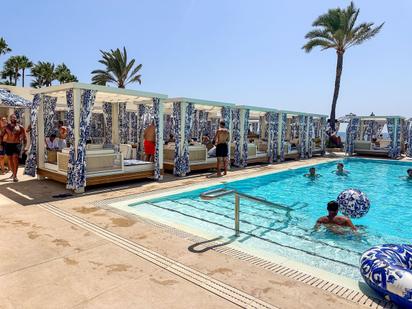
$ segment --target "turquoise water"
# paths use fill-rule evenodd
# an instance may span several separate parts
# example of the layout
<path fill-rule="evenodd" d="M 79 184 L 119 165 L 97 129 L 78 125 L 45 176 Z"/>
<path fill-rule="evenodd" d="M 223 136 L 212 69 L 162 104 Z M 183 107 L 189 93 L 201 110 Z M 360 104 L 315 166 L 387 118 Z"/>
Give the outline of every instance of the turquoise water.
<path fill-rule="evenodd" d="M 183 193 L 141 203 L 129 205 L 139 213 L 156 216 L 167 222 L 184 225 L 205 232 L 210 235 L 222 236 L 233 240 L 234 210 L 233 196 L 226 196 L 215 200 L 205 201 L 199 198 L 200 193 L 216 188 L 224 187 L 262 198 L 287 207 L 291 210 L 287 211 L 242 199 L 240 210 L 240 228 L 243 234 L 234 241 L 239 245 L 247 248 L 280 255 L 297 261 L 355 279 L 359 279 L 358 262 L 362 252 L 374 245 L 386 243 L 410 243 L 412 236 L 412 182 L 405 178 L 407 168 L 412 168 L 412 163 L 378 160 L 356 159 L 345 160 L 322 164 L 315 166 L 321 177 L 311 180 L 303 176 L 307 171 L 307 167 L 229 183 L 204 189 Z M 314 231 L 313 226 L 319 217 L 327 214 L 326 205 L 328 201 L 336 199 L 339 193 L 348 188 L 357 188 L 366 193 L 371 202 L 370 211 L 365 217 L 351 220 L 359 229 L 359 235 L 348 232 L 342 235 L 337 235 L 327 230 Z M 344 162 L 346 170 L 350 171 L 349 176 L 337 176 L 334 172 L 337 162 Z"/>

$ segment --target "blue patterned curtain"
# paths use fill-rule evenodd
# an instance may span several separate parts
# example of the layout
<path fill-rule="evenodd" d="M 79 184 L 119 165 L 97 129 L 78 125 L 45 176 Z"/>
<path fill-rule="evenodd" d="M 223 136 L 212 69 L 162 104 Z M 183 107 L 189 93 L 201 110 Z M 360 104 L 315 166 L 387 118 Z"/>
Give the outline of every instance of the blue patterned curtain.
<path fill-rule="evenodd" d="M 181 133 L 180 135 L 181 127 L 182 123 L 181 102 L 173 102 L 173 112 L 172 110 L 173 116 L 172 118 L 173 122 L 173 133 L 175 141 L 175 146 L 174 167 L 173 174 L 176 175 L 180 175 L 181 173 L 180 166 L 181 168 L 181 162 L 180 164 L 181 156 L 181 152 L 180 150 L 182 141 L 181 140 Z"/>
<path fill-rule="evenodd" d="M 87 132 L 90 131 L 90 122 L 94 103 L 96 94 L 96 91 L 90 90 L 82 90 L 81 97 L 80 125 L 79 130 L 79 139 L 77 145 L 77 151 L 75 157 L 74 163 L 71 168 L 71 173 L 67 175 L 67 189 L 71 189 L 75 190 L 86 186 L 86 150 Z M 72 146 L 73 148 L 73 154 L 75 153 L 74 146 L 71 145 L 70 152 L 72 152 Z M 74 111 L 72 102 L 72 110 Z M 73 119 L 73 126 L 74 124 L 74 117 Z"/>
<path fill-rule="evenodd" d="M 56 107 L 57 99 L 56 97 L 44 96 L 43 105 L 44 128 L 44 131 L 45 137 L 49 137 L 53 134 L 56 134 L 55 117 L 56 119 Z"/>
<path fill-rule="evenodd" d="M 267 131 L 266 136 L 267 134 L 268 144 L 269 145 L 268 152 L 269 162 L 272 163 L 277 161 L 278 153 L 278 140 L 279 118 L 279 113 L 271 112 L 267 112 L 269 113 L 266 113 Z"/>
<path fill-rule="evenodd" d="M 284 158 L 285 152 L 285 144 L 284 144 L 286 136 L 287 115 L 287 114 L 282 113 L 281 116 L 281 133 L 280 131 L 281 136 L 280 140 L 281 142 L 280 147 L 280 151 L 279 158 L 280 156 L 280 161 L 284 161 L 286 159 Z"/>
<path fill-rule="evenodd" d="M 325 144 L 326 138 L 326 129 L 327 121 L 326 117 L 322 117 L 320 120 L 320 133 L 321 145 L 322 153 L 320 154 L 324 155 L 325 154 L 326 142 Z"/>
<path fill-rule="evenodd" d="M 185 119 L 184 134 L 184 140 L 180 141 L 181 145 L 181 150 L 179 153 L 177 159 L 175 155 L 175 158 L 174 174 L 178 176 L 184 176 L 190 172 L 189 151 L 189 142 L 192 124 L 193 124 L 193 119 L 194 103 L 186 103 L 185 116 L 184 114 Z M 179 127 L 179 136 L 180 134 L 180 125 Z M 175 118 L 177 122 L 179 118 Z M 180 104 L 179 109 L 180 111 Z M 176 145 L 177 149 L 177 143 Z"/>
<path fill-rule="evenodd" d="M 73 89 L 66 90 L 66 98 L 68 110 L 67 115 L 67 137 L 70 142 L 70 146 L 68 163 L 67 176 L 67 182 L 66 186 L 68 189 L 75 188 L 76 184 L 76 180 L 75 165 L 76 161 L 75 159 L 74 136 L 74 116 L 73 93 Z"/>
<path fill-rule="evenodd" d="M 225 121 L 225 125 L 226 129 L 229 129 L 230 117 L 230 109 L 231 111 L 230 107 L 223 106 L 221 110 L 222 121 L 223 120 Z"/>
<path fill-rule="evenodd" d="M 251 125 L 249 126 L 251 130 L 252 133 L 258 134 L 259 132 L 259 123 L 254 122 L 249 124 Z"/>
<path fill-rule="evenodd" d="M 367 141 L 371 141 L 372 140 L 372 136 L 373 134 L 375 121 L 373 120 L 367 120 L 363 122 L 364 127 L 363 140 Z"/>
<path fill-rule="evenodd" d="M 407 143 L 408 143 L 407 154 L 408 157 L 412 157 L 412 120 L 411 120 L 409 121 L 408 122 L 408 126 Z"/>
<path fill-rule="evenodd" d="M 193 117 L 193 122 L 190 135 L 192 135 L 190 136 L 198 141 L 200 140 L 199 119 L 199 111 L 195 110 L 193 112 L 192 119 Z"/>
<path fill-rule="evenodd" d="M 37 130 L 37 126 L 38 110 L 41 99 L 42 98 L 40 94 L 36 94 L 34 97 L 31 108 L 30 120 L 31 124 L 30 141 L 31 142 L 30 151 L 28 155 L 27 160 L 25 165 L 24 174 L 34 177 L 36 175 L 37 159 L 37 143 L 38 139 Z"/>
<path fill-rule="evenodd" d="M 128 140 L 128 126 L 126 106 L 127 104 L 124 102 L 120 103 L 119 104 L 119 113 L 118 117 L 119 121 L 119 139 L 121 144 L 127 144 Z"/>
<path fill-rule="evenodd" d="M 244 114 L 243 133 L 243 141 L 242 150 L 241 163 L 241 167 L 245 167 L 247 166 L 248 152 L 248 145 L 249 141 L 248 140 L 249 120 L 249 116 L 250 112 L 249 109 L 246 109 Z"/>
<path fill-rule="evenodd" d="M 104 102 L 102 107 L 103 109 L 104 129 L 105 129 L 104 134 L 104 144 L 111 144 L 113 143 L 112 138 L 112 104 L 107 102 Z"/>
<path fill-rule="evenodd" d="M 153 98 L 153 119 L 156 130 L 155 131 L 156 136 L 155 151 L 154 166 L 154 179 L 159 181 L 162 177 L 161 173 L 160 160 L 160 146 L 161 142 L 163 145 L 163 141 L 161 138 L 160 130 L 159 129 L 158 130 L 161 119 L 160 118 L 160 99 L 158 98 Z"/>
<path fill-rule="evenodd" d="M 345 152 L 349 155 L 352 155 L 354 151 L 354 142 L 357 136 L 359 127 L 360 125 L 360 118 L 356 117 L 352 117 L 354 118 L 351 118 L 347 127 L 346 134 Z"/>
<path fill-rule="evenodd" d="M 241 161 L 240 141 L 241 137 L 240 132 L 240 109 L 236 108 L 237 109 L 232 109 L 232 119 L 233 123 L 232 132 L 232 141 L 234 144 L 234 152 L 233 156 L 234 160 L 234 166 L 240 167 L 242 162 Z"/>
<path fill-rule="evenodd" d="M 398 118 L 387 118 L 387 121 L 388 133 L 391 140 L 390 148 L 388 156 L 393 159 L 395 159 L 399 157 L 401 153 L 401 134 L 402 134 L 401 130 L 400 119 Z"/>
<path fill-rule="evenodd" d="M 130 119 L 130 123 L 129 134 L 130 134 L 129 141 L 135 144 L 137 143 L 138 137 L 137 139 L 138 129 L 138 117 L 137 112 L 130 112 L 129 115 Z"/>
<path fill-rule="evenodd" d="M 15 108 L 14 111 L 14 113 L 16 117 L 18 122 L 21 123 L 22 123 L 22 121 L 24 117 L 24 108 Z"/>
<path fill-rule="evenodd" d="M 90 135 L 88 132 L 86 135 L 87 139 L 92 139 L 94 143 L 102 143 L 102 142 L 104 138 L 104 123 L 105 123 L 104 119 L 104 115 L 101 113 L 92 113 L 92 115 L 90 125 Z"/>
<path fill-rule="evenodd" d="M 307 149 L 306 150 L 307 142 L 307 117 L 303 115 L 299 115 L 298 118 L 299 124 L 298 122 L 299 142 L 299 146 L 300 158 L 303 159 L 307 156 L 306 155 Z"/>
<path fill-rule="evenodd" d="M 136 159 L 144 160 L 143 148 L 143 144 L 144 140 L 143 136 L 145 127 L 144 126 L 144 122 L 146 108 L 145 105 L 141 104 L 138 106 L 137 123 L 138 121 L 137 130 L 138 128 L 137 135 L 137 144 Z"/>
<path fill-rule="evenodd" d="M 307 146 L 308 144 L 307 153 L 308 157 L 311 158 L 314 144 L 313 142 L 314 136 L 314 123 L 313 118 L 314 117 L 310 116 L 308 118 L 308 141 Z"/>
<path fill-rule="evenodd" d="M 201 136 L 209 135 L 209 137 L 211 137 L 208 124 L 208 115 L 209 113 L 205 111 L 199 111 L 199 130 L 201 134 Z"/>
<path fill-rule="evenodd" d="M 172 116 L 170 115 L 164 115 L 164 119 L 163 136 L 165 141 L 168 141 L 170 136 L 171 133 L 172 135 L 172 122 L 173 124 Z"/>

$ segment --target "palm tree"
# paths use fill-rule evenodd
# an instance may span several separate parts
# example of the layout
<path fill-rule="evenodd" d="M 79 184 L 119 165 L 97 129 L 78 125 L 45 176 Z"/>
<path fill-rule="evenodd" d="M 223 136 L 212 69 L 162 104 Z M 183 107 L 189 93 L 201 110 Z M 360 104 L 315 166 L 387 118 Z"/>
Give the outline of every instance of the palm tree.
<path fill-rule="evenodd" d="M 5 65 L 1 73 L 1 78 L 6 80 L 6 81 L 2 83 L 4 84 L 10 85 L 14 86 L 15 85 L 13 81 L 13 79 L 15 75 L 14 68 Z"/>
<path fill-rule="evenodd" d="M 380 31 L 384 24 L 374 27 L 374 23 L 361 23 L 355 26 L 360 10 L 356 8 L 352 1 L 349 6 L 345 9 L 338 8 L 334 9 L 330 9 L 327 13 L 320 16 L 314 21 L 312 25 L 315 29 L 307 33 L 305 37 L 309 41 L 302 47 L 306 52 L 310 52 L 315 47 L 319 47 L 323 50 L 334 48 L 336 50 L 337 58 L 335 84 L 330 116 L 330 125 L 332 130 L 335 130 L 336 114 L 336 105 L 339 93 L 343 64 L 343 57 L 346 50 L 352 46 L 359 45 L 375 36 Z"/>
<path fill-rule="evenodd" d="M 55 73 L 56 81 L 57 79 L 60 83 L 60 84 L 72 82 L 77 82 L 78 80 L 76 76 L 72 74 L 69 68 L 63 63 L 56 67 L 54 73 Z"/>
<path fill-rule="evenodd" d="M 15 87 L 17 85 L 17 81 L 20 75 L 19 72 L 20 69 L 19 64 L 19 60 L 18 56 L 12 56 L 6 60 L 4 64 L 4 71 L 8 72 L 9 75 L 12 71 L 13 73 L 14 82 L 13 83 Z"/>
<path fill-rule="evenodd" d="M 25 85 L 25 70 L 31 68 L 33 65 L 32 61 L 29 60 L 28 57 L 24 56 L 16 56 L 20 71 L 21 69 L 22 71 L 22 75 L 21 73 L 22 79 L 22 87 L 26 86 Z"/>
<path fill-rule="evenodd" d="M 5 54 L 9 52 L 11 52 L 11 50 L 3 37 L 0 37 L 0 55 Z"/>
<path fill-rule="evenodd" d="M 135 59 L 133 59 L 128 63 L 126 48 L 123 46 L 123 52 L 118 48 L 115 50 L 110 50 L 110 52 L 107 52 L 100 50 L 102 54 L 102 59 L 98 61 L 105 66 L 105 69 L 100 69 L 92 71 L 91 74 L 95 74 L 92 78 L 92 84 L 105 85 L 108 83 L 112 83 L 117 84 L 117 88 L 125 88 L 126 85 L 130 83 L 137 82 L 141 85 L 141 76 L 142 75 L 138 74 L 140 69 L 142 68 L 142 63 L 134 67 Z"/>
<path fill-rule="evenodd" d="M 39 88 L 45 86 L 51 86 L 53 81 L 54 79 L 55 81 L 55 65 L 52 63 L 39 61 L 38 63 L 33 66 L 31 70 L 31 74 L 34 78 L 31 84 L 32 87 Z"/>

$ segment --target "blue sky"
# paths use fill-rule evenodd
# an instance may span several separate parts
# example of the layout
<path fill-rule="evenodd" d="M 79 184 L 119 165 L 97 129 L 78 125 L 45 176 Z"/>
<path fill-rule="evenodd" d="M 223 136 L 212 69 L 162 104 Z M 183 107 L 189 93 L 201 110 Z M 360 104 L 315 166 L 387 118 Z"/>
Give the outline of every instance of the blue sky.
<path fill-rule="evenodd" d="M 312 21 L 329 8 L 348 5 L 349 1 L 319 0 L 302 1 L 294 0 L 274 1 L 219 0 L 119 1 L 76 0 L 68 1 L 37 1 L 1 0 L 2 18 L 0 33 L 7 41 L 15 54 L 25 54 L 34 61 L 40 60 L 66 63 L 81 82 L 90 82 L 92 70 L 98 68 L 99 50 L 126 46 L 129 54 L 142 64 L 142 85 L 130 85 L 129 88 L 164 93 L 170 96 L 183 96 L 284 109 L 329 114 L 334 82 L 336 56 L 334 52 L 315 50 L 308 55 L 301 50 L 306 32 L 310 30 Z M 412 38 L 410 27 L 412 16 L 412 0 L 383 1 L 359 0 L 354 3 L 361 8 L 359 21 L 386 22 L 383 30 L 375 39 L 348 50 L 345 55 L 343 75 L 337 111 L 338 115 L 353 112 L 360 114 L 399 114 L 412 117 L 411 102 L 412 76 L 411 72 Z M 0 62 L 4 61 L 7 56 L 1 56 Z"/>

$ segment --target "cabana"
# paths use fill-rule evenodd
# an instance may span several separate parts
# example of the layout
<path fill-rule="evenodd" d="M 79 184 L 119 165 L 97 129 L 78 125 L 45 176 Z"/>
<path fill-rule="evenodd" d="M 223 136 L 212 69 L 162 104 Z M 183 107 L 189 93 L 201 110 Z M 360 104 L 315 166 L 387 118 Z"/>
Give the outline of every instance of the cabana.
<path fill-rule="evenodd" d="M 93 185 L 145 178 L 160 179 L 163 171 L 163 124 L 161 120 L 163 116 L 163 104 L 161 100 L 166 99 L 167 95 L 78 83 L 70 83 L 61 85 L 37 89 L 32 91 L 34 98 L 31 118 L 32 130 L 31 134 L 32 140 L 31 150 L 26 163 L 25 174 L 33 176 L 37 173 L 39 178 L 47 178 L 67 184 L 67 189 L 72 189 L 76 192 L 83 192 L 86 185 Z M 57 162 L 50 162 L 44 139 L 53 131 L 53 115 L 58 101 L 66 101 L 67 147 L 57 151 Z M 156 127 L 156 152 L 154 162 L 143 161 L 143 130 L 153 120 Z M 104 142 L 98 144 L 91 141 L 91 120 L 93 112 L 103 113 Z M 138 132 L 135 145 L 128 144 L 128 133 L 130 125 Z M 129 125 L 128 110 L 133 110 L 135 122 Z M 136 149 L 134 159 L 130 154 L 133 145 Z"/>
<path fill-rule="evenodd" d="M 279 140 L 278 145 L 279 161 L 283 161 L 286 159 L 303 159 L 312 157 L 313 154 L 324 154 L 325 148 L 325 138 L 324 136 L 326 128 L 326 115 L 313 114 L 289 111 L 280 111 L 278 125 L 279 124 L 278 135 Z M 316 134 L 315 118 L 320 123 L 317 125 L 318 131 Z"/>
<path fill-rule="evenodd" d="M 32 96 L 30 92 L 31 88 L 15 87 L 17 86 L 0 85 L 0 117 L 8 117 L 12 114 L 15 114 L 19 122 L 26 128 L 30 122 L 30 113 L 31 103 Z"/>
<path fill-rule="evenodd" d="M 210 151 L 213 146 L 212 142 L 219 125 L 219 120 L 224 120 L 229 131 L 232 132 L 232 118 L 231 111 L 235 106 L 234 104 L 188 98 L 174 98 L 165 100 L 164 121 L 164 136 L 165 140 L 164 153 L 164 170 L 173 171 L 173 175 L 182 176 L 187 175 L 190 171 L 211 169 L 216 167 L 216 158 Z"/>
<path fill-rule="evenodd" d="M 347 127 L 346 136 L 346 141 L 345 150 L 348 155 L 358 154 L 363 155 L 369 155 L 389 157 L 395 159 L 400 157 L 405 150 L 405 143 L 407 136 L 407 123 L 403 117 L 397 116 L 357 116 L 351 118 Z M 387 133 L 384 132 L 386 127 Z"/>
<path fill-rule="evenodd" d="M 235 108 L 232 113 L 233 129 L 231 148 L 231 161 L 235 166 L 242 167 L 252 163 L 270 163 L 277 160 L 274 156 L 274 145 L 277 144 L 277 129 L 278 117 L 277 110 L 268 108 L 262 108 L 254 106 L 248 106 L 242 105 Z M 275 155 L 277 157 L 277 152 Z"/>

